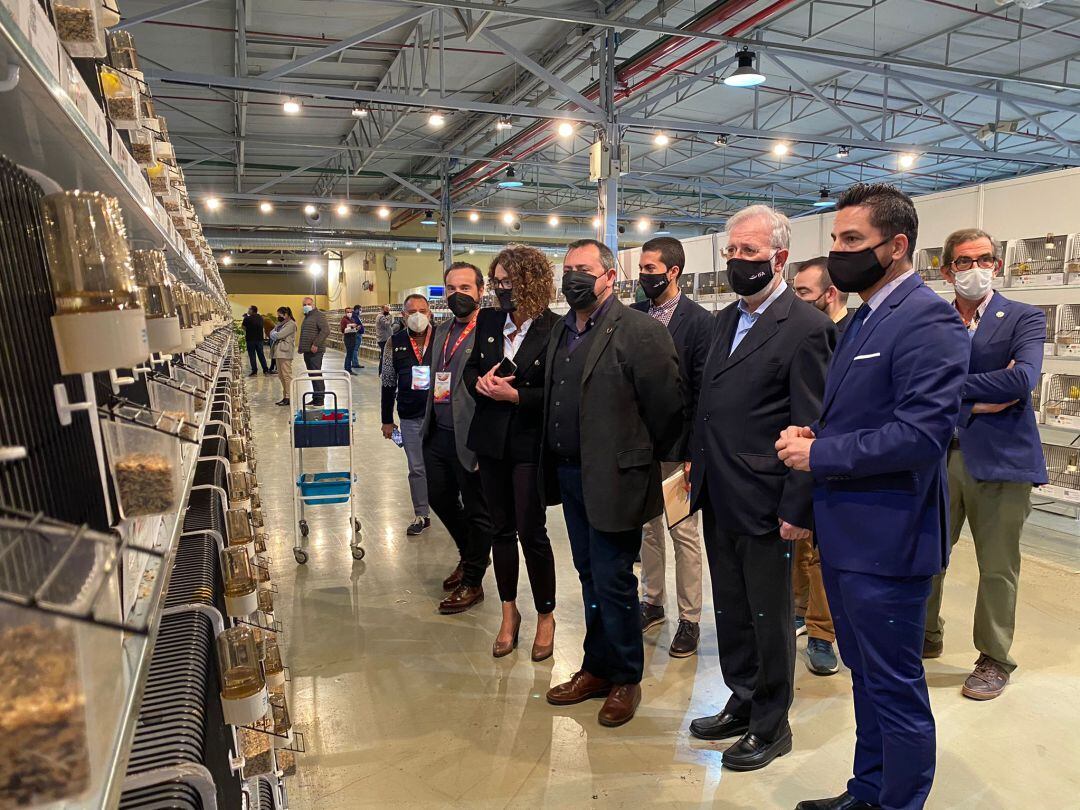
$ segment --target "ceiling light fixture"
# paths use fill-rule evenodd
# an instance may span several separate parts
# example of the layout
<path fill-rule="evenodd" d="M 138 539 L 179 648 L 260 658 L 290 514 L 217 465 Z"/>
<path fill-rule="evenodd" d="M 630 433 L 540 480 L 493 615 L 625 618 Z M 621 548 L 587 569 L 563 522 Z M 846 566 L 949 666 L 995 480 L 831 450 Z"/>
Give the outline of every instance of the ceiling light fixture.
<path fill-rule="evenodd" d="M 557 127 L 557 132 L 560 137 L 569 138 L 573 136 L 575 132 L 575 127 L 570 121 L 561 121 Z"/>
<path fill-rule="evenodd" d="M 232 265 L 232 257 L 229 255 L 227 255 L 222 258 L 221 263 L 227 266 Z"/>
<path fill-rule="evenodd" d="M 503 213 L 501 218 L 503 223 L 507 225 L 512 225 L 516 220 L 516 215 L 512 210 L 508 210 Z"/>
<path fill-rule="evenodd" d="M 713 144 L 718 147 L 726 147 L 728 144 L 728 135 L 722 133 L 717 136 Z"/>
<path fill-rule="evenodd" d="M 837 158 L 843 159 L 848 157 L 850 154 L 850 150 L 848 146 L 839 146 L 837 153 Z"/>
<path fill-rule="evenodd" d="M 660 221 L 657 228 L 653 231 L 655 235 L 669 235 L 670 231 L 664 221 Z"/>
<path fill-rule="evenodd" d="M 595 217 L 591 220 L 592 228 L 597 229 L 601 227 L 601 220 L 599 217 Z"/>
<path fill-rule="evenodd" d="M 267 265 L 271 265 L 274 263 L 272 259 L 267 259 L 266 262 Z"/>
<path fill-rule="evenodd" d="M 667 146 L 670 142 L 670 137 L 663 132 L 658 132 L 654 137 L 653 141 L 655 145 L 662 147 Z"/>
<path fill-rule="evenodd" d="M 425 212 L 423 219 L 422 218 L 419 224 L 429 226 L 436 225 L 437 222 L 432 211 L 429 210 Z"/>
<path fill-rule="evenodd" d="M 557 215 L 553 215 L 549 216 L 548 222 L 551 227 L 557 227 L 560 223 L 560 219 Z"/>
<path fill-rule="evenodd" d="M 367 108 L 363 106 L 359 103 L 355 103 L 351 111 L 351 115 L 356 118 L 363 118 L 367 116 L 369 112 Z"/>
<path fill-rule="evenodd" d="M 419 245 L 415 248 L 415 252 L 418 253 L 422 253 L 422 249 Z"/>
<path fill-rule="evenodd" d="M 267 214 L 273 212 L 273 207 L 271 203 L 267 201 L 264 201 L 259 204 L 259 208 L 262 213 Z"/>
<path fill-rule="evenodd" d="M 475 251 L 473 248 L 469 248 L 468 250 L 468 254 L 471 255 L 472 255 L 476 252 Z"/>
<path fill-rule="evenodd" d="M 308 204 L 304 206 L 304 213 L 308 216 L 314 216 L 317 212 L 317 207 L 313 204 Z"/>
<path fill-rule="evenodd" d="M 308 270 L 311 275 L 317 277 L 322 274 L 322 268 L 321 264 L 317 261 L 313 261 L 308 265 Z"/>
<path fill-rule="evenodd" d="M 211 211 L 216 211 L 220 209 L 221 205 L 221 199 L 214 197 L 208 197 L 205 202 L 207 209 Z"/>
<path fill-rule="evenodd" d="M 911 168 L 915 165 L 916 157 L 913 153 L 902 153 L 898 158 L 898 164 L 901 170 L 906 170 Z"/>
<path fill-rule="evenodd" d="M 300 113 L 302 108 L 301 103 L 296 97 L 288 97 L 283 103 L 283 110 L 286 114 L 295 115 Z"/>
<path fill-rule="evenodd" d="M 377 209 L 377 216 L 381 219 L 388 219 L 390 215 L 390 210 L 386 206 L 382 206 Z"/>
<path fill-rule="evenodd" d="M 475 211 L 471 211 L 468 215 L 469 222 L 475 223 L 479 221 L 480 217 L 479 213 Z"/>
<path fill-rule="evenodd" d="M 651 224 L 648 218 L 640 218 L 637 223 L 637 230 L 640 232 L 645 232 L 650 229 Z"/>
<path fill-rule="evenodd" d="M 497 120 L 496 127 L 497 130 L 508 130 L 513 128 L 512 120 L 510 116 L 502 116 Z"/>
<path fill-rule="evenodd" d="M 336 207 L 336 212 L 338 215 L 343 217 L 348 215 L 350 211 L 349 207 L 346 203 L 341 203 Z"/>
<path fill-rule="evenodd" d="M 442 113 L 435 111 L 430 114 L 428 120 L 429 127 L 440 128 L 445 124 L 445 117 Z"/>
<path fill-rule="evenodd" d="M 523 186 L 523 182 L 517 178 L 514 168 L 511 166 L 507 168 L 504 178 L 498 182 L 498 188 L 517 188 Z"/>
<path fill-rule="evenodd" d="M 348 241 L 346 241 L 345 244 L 347 246 L 352 246 L 353 244 L 354 243 L 350 240 Z"/>
<path fill-rule="evenodd" d="M 755 66 L 755 54 L 747 49 L 737 53 L 737 61 L 738 65 L 735 71 L 723 79 L 724 84 L 731 87 L 744 88 L 750 88 L 755 87 L 765 82 L 766 78 Z"/>
<path fill-rule="evenodd" d="M 790 147 L 788 143 L 782 141 L 775 143 L 771 150 L 774 155 L 781 157 L 787 155 L 790 151 Z"/>
<path fill-rule="evenodd" d="M 813 203 L 813 207 L 823 208 L 835 206 L 835 201 L 831 199 L 829 189 L 826 187 L 822 187 L 820 191 L 819 199 Z"/>

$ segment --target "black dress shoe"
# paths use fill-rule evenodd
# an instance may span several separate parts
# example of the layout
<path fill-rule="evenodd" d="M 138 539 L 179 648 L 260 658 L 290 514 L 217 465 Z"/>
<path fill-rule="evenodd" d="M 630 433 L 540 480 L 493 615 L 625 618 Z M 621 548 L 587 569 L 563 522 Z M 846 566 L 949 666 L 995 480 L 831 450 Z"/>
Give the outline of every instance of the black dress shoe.
<path fill-rule="evenodd" d="M 751 771 L 766 767 L 776 758 L 792 751 L 792 736 L 790 730 L 786 730 L 777 740 L 770 742 L 764 740 L 752 733 L 747 733 L 722 754 L 722 766 L 735 771 Z"/>
<path fill-rule="evenodd" d="M 806 800 L 798 803 L 795 810 L 880 810 L 880 806 L 864 802 L 845 792 L 839 796 L 832 798 L 813 800 Z"/>
<path fill-rule="evenodd" d="M 698 739 L 709 740 L 719 740 L 743 735 L 748 731 L 749 725 L 748 720 L 737 718 L 730 714 L 723 712 L 716 715 L 699 718 L 692 721 L 689 728 L 692 735 Z"/>

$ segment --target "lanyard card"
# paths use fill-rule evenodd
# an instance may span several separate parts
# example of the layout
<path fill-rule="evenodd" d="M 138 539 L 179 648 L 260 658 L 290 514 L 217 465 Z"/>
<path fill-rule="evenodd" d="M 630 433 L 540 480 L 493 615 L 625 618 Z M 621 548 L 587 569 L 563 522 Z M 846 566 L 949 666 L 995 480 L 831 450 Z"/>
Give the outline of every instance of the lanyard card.
<path fill-rule="evenodd" d="M 437 403 L 446 403 L 450 401 L 451 393 L 451 372 L 447 371 L 436 372 L 434 387 L 434 401 Z"/>
<path fill-rule="evenodd" d="M 412 368 L 412 390 L 429 390 L 431 383 L 430 370 L 430 366 L 423 365 L 419 365 Z"/>

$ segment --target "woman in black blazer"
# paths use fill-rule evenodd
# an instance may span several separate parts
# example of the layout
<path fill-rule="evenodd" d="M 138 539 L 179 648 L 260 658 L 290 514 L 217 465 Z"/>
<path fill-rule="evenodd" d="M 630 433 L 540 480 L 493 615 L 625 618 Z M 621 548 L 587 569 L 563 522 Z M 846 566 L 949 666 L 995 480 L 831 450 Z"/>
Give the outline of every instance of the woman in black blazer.
<path fill-rule="evenodd" d="M 496 580 L 503 607 L 502 623 L 492 650 L 495 657 L 507 656 L 516 646 L 522 617 L 516 605 L 519 562 L 516 541 L 520 541 L 539 619 L 531 659 L 541 662 L 552 655 L 554 642 L 555 564 L 546 528 L 546 509 L 540 493 L 538 468 L 543 421 L 545 364 L 549 337 L 558 317 L 548 307 L 554 292 L 552 268 L 539 249 L 514 245 L 503 250 L 490 265 L 489 279 L 500 304 L 497 308 L 485 308 L 478 314 L 474 346 L 463 376 L 476 404 L 467 444 L 477 454 L 481 481 L 494 528 L 492 555 Z"/>

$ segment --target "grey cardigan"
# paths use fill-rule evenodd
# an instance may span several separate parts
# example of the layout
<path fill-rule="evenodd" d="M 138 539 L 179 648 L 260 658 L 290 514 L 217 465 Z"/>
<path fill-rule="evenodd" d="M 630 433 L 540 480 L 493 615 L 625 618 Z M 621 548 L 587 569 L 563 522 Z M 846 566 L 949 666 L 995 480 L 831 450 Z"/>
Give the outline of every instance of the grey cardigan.
<path fill-rule="evenodd" d="M 269 337 L 272 342 L 272 359 L 292 360 L 295 355 L 295 338 L 297 331 L 297 326 L 295 320 L 287 319 L 272 330 Z"/>

